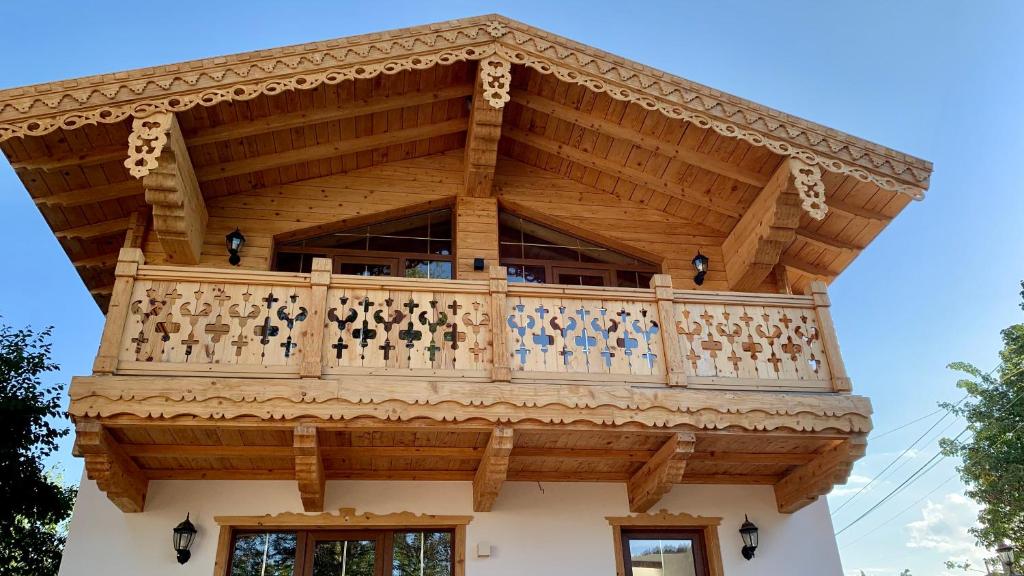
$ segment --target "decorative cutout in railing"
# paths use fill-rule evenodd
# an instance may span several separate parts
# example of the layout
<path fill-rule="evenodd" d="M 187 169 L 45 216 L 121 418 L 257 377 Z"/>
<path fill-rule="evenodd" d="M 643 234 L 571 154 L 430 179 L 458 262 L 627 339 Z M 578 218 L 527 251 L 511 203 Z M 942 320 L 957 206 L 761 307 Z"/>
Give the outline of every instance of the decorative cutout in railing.
<path fill-rule="evenodd" d="M 303 352 L 300 344 L 299 332 L 308 316 L 310 288 L 298 287 L 192 282 L 164 282 L 139 279 L 134 285 L 119 357 L 124 362 L 202 364 L 293 367 L 301 365 Z"/>
<path fill-rule="evenodd" d="M 740 379 L 825 381 L 830 379 L 829 367 L 823 348 L 815 311 L 812 307 L 802 308 L 773 305 L 682 302 L 677 300 L 675 306 L 677 322 L 675 327 L 684 359 L 684 371 L 689 376 Z"/>
<path fill-rule="evenodd" d="M 525 297 L 509 295 L 506 306 L 505 324 L 511 332 L 507 340 L 513 372 L 543 372 L 585 376 L 598 374 L 655 377 L 665 374 L 660 330 L 653 302 L 647 302 L 550 297 Z"/>
<path fill-rule="evenodd" d="M 434 292 L 425 287 L 425 291 L 370 289 L 358 287 L 333 287 L 328 291 L 327 322 L 323 357 L 326 373 L 334 369 L 355 367 L 443 370 L 487 370 L 491 364 L 491 339 L 488 294 L 479 293 Z"/>

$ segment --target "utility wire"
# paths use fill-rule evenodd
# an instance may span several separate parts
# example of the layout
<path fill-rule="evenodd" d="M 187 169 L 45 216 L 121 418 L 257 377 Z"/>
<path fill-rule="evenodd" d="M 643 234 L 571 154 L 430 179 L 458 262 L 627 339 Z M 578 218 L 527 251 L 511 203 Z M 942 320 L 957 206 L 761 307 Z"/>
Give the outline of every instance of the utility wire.
<path fill-rule="evenodd" d="M 942 407 L 936 410 L 897 427 L 886 431 L 877 435 L 873 435 L 870 439 L 874 441 L 906 428 L 923 420 L 925 420 L 943 411 Z"/>

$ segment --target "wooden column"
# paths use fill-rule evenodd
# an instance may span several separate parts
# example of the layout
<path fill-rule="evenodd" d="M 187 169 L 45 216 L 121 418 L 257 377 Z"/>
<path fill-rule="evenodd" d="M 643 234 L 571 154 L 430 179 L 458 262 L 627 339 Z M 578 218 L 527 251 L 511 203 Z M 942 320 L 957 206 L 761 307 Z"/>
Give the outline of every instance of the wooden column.
<path fill-rule="evenodd" d="M 511 80 L 511 62 L 497 55 L 492 55 L 479 62 L 471 105 L 471 109 L 465 149 L 465 181 L 464 192 L 466 196 L 487 197 L 492 196 L 492 188 L 497 157 L 498 143 L 500 139 L 504 104 L 509 100 L 509 91 Z"/>
<path fill-rule="evenodd" d="M 675 484 L 680 482 L 684 473 L 687 459 L 693 454 L 696 439 L 694 434 L 689 432 L 681 432 L 673 434 L 642 468 L 631 477 L 627 484 L 630 511 L 636 513 L 646 512 L 660 500 Z"/>
<path fill-rule="evenodd" d="M 852 392 L 852 382 L 847 373 L 841 354 L 834 324 L 830 310 L 830 299 L 828 295 L 826 285 L 823 281 L 815 280 L 809 286 L 806 291 L 813 299 L 816 314 L 819 333 L 828 363 L 834 392 Z"/>
<path fill-rule="evenodd" d="M 124 453 L 116 441 L 100 423 L 92 420 L 79 420 L 76 424 L 76 433 L 74 453 L 84 458 L 86 473 L 119 509 L 127 513 L 143 512 L 148 485 L 148 480 L 131 458 Z"/>
<path fill-rule="evenodd" d="M 507 292 L 508 285 L 507 278 L 507 269 L 502 266 L 492 266 L 489 268 L 490 324 L 492 339 L 492 364 L 491 377 L 493 381 L 507 382 L 511 380 L 510 356 L 507 347 L 507 334 L 505 321 Z"/>
<path fill-rule="evenodd" d="M 476 198 L 461 196 L 456 201 L 454 224 L 455 230 L 456 278 L 461 279 L 489 279 L 488 267 L 499 262 L 498 221 L 498 206 L 496 198 Z M 484 262 L 484 269 L 479 271 L 474 270 L 474 262 L 475 258 L 482 258 Z"/>
<path fill-rule="evenodd" d="M 99 374 L 111 374 L 116 371 L 121 341 L 130 306 L 134 283 L 139 265 L 144 263 L 143 251 L 138 248 L 121 248 L 115 270 L 115 280 L 98 351 L 93 367 L 93 372 Z"/>
<path fill-rule="evenodd" d="M 773 486 L 779 513 L 792 513 L 814 502 L 817 498 L 830 492 L 835 485 L 846 483 L 855 461 L 864 455 L 866 448 L 866 436 L 856 436 L 839 442 L 834 446 L 818 455 L 814 460 L 797 468 Z"/>
<path fill-rule="evenodd" d="M 309 316 L 302 326 L 300 341 L 303 352 L 300 376 L 304 378 L 319 378 L 322 373 L 323 364 L 322 355 L 326 326 L 327 293 L 331 278 L 333 262 L 330 258 L 314 258 L 312 262 L 311 281 L 312 286 L 310 300 Z"/>
<path fill-rule="evenodd" d="M 509 428 L 498 427 L 493 430 L 473 481 L 473 509 L 477 512 L 485 512 L 490 511 L 496 498 L 507 475 L 510 456 L 513 446 L 513 430 Z"/>
<path fill-rule="evenodd" d="M 129 137 L 129 156 L 125 164 L 132 176 L 142 180 L 147 204 L 152 206 L 153 228 L 169 260 L 176 263 L 199 264 L 208 217 L 205 204 L 183 135 L 173 113 L 161 112 L 145 118 L 134 118 L 132 131 Z"/>
<path fill-rule="evenodd" d="M 778 262 L 783 252 L 795 238 L 801 214 L 801 199 L 796 186 L 796 180 L 791 170 L 793 160 L 787 158 L 779 167 L 723 243 L 727 276 L 730 289 L 737 291 L 756 291 Z"/>
<path fill-rule="evenodd" d="M 655 292 L 657 311 L 657 317 L 660 327 L 666 371 L 666 383 L 670 386 L 686 386 L 686 379 L 684 371 L 684 360 L 682 351 L 675 328 L 676 324 L 675 315 L 674 294 L 671 275 L 666 274 L 656 274 L 651 278 L 650 286 Z"/>
<path fill-rule="evenodd" d="M 294 433 L 294 446 L 295 474 L 303 506 L 306 512 L 322 512 L 324 507 L 325 477 L 317 429 L 313 424 L 304 423 L 296 426 Z"/>

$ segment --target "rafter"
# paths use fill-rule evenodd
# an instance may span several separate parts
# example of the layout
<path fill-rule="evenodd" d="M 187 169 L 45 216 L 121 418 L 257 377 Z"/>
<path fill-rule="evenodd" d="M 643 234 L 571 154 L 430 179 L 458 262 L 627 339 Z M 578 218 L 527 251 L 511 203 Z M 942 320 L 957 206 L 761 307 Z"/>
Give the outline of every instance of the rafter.
<path fill-rule="evenodd" d="M 779 513 L 792 513 L 814 502 L 819 497 L 828 493 L 836 484 L 845 484 L 855 461 L 864 455 L 866 448 L 866 437 L 854 437 L 840 442 L 823 452 L 812 461 L 799 467 L 775 484 L 774 490 Z"/>
<path fill-rule="evenodd" d="M 849 243 L 808 230 L 804 229 L 796 229 L 796 237 L 812 243 L 820 247 L 836 250 L 848 253 L 858 253 L 862 248 Z"/>
<path fill-rule="evenodd" d="M 262 134 L 274 131 L 340 120 L 382 112 L 435 103 L 468 96 L 473 93 L 473 86 L 466 84 L 429 91 L 418 91 L 397 95 L 362 99 L 338 105 L 333 107 L 275 115 L 250 121 L 233 123 L 197 130 L 186 135 L 186 141 L 190 147 Z"/>
<path fill-rule="evenodd" d="M 116 264 L 118 260 L 118 252 L 112 252 L 89 257 L 77 258 L 71 261 L 75 268 L 95 268 L 100 269 L 109 268 L 113 268 Z"/>
<path fill-rule="evenodd" d="M 74 452 L 84 458 L 86 473 L 119 509 L 126 513 L 143 512 L 148 486 L 148 480 L 131 458 L 123 452 L 117 442 L 99 422 L 87 420 L 81 420 L 76 423 L 76 434 Z"/>
<path fill-rule="evenodd" d="M 705 208 L 729 217 L 740 218 L 742 210 L 740 207 L 709 198 L 706 194 L 690 189 L 683 185 L 670 182 L 593 155 L 575 147 L 550 140 L 542 136 L 506 125 L 503 129 L 503 136 L 526 145 L 608 174 L 640 186 L 651 189 Z"/>
<path fill-rule="evenodd" d="M 889 216 L 860 207 L 851 204 L 845 201 L 830 198 L 828 201 L 829 208 L 837 212 L 844 213 L 848 215 L 867 219 L 879 222 L 886 223 L 892 219 Z"/>
<path fill-rule="evenodd" d="M 55 232 L 56 237 L 60 239 L 71 239 L 86 240 L 123 233 L 128 228 L 130 216 L 120 218 L 58 231 Z"/>
<path fill-rule="evenodd" d="M 836 273 L 824 267 L 801 260 L 794 256 L 783 254 L 780 258 L 779 263 L 786 267 L 808 275 L 823 278 L 830 279 L 836 276 Z"/>
<path fill-rule="evenodd" d="M 311 146 L 234 161 L 215 164 L 198 168 L 196 172 L 199 182 L 205 182 L 310 161 L 321 160 L 374 149 L 440 136 L 466 131 L 469 118 L 463 117 L 446 121 L 372 135 Z"/>
<path fill-rule="evenodd" d="M 477 71 L 465 148 L 464 173 L 464 193 L 469 196 L 480 197 L 487 197 L 491 195 L 502 123 L 504 104 L 508 97 L 508 90 L 511 79 L 511 62 L 495 55 L 480 62 Z"/>
<path fill-rule="evenodd" d="M 509 428 L 499 427 L 493 430 L 489 439 L 479 466 L 473 480 L 473 509 L 477 512 L 485 512 L 490 511 L 507 476 L 510 456 L 513 448 L 513 429 Z"/>
<path fill-rule="evenodd" d="M 635 131 L 613 122 L 594 116 L 521 89 L 512 90 L 513 101 L 526 107 L 553 117 L 630 143 L 640 148 L 669 157 L 735 180 L 761 188 L 768 182 L 769 176 L 725 162 L 707 154 L 661 140 Z"/>
<path fill-rule="evenodd" d="M 628 480 L 627 489 L 630 511 L 636 513 L 646 512 L 671 490 L 672 486 L 682 481 L 687 459 L 693 454 L 696 439 L 694 434 L 689 432 L 680 432 L 672 435 L 642 468 Z"/>
<path fill-rule="evenodd" d="M 40 206 L 65 207 L 73 207 L 98 202 L 117 199 L 139 195 L 143 194 L 143 188 L 136 179 L 116 183 L 72 190 L 43 197 L 34 198 L 34 202 Z"/>
<path fill-rule="evenodd" d="M 308 512 L 319 512 L 324 510 L 325 476 L 320 445 L 316 425 L 304 423 L 295 427 L 294 434 L 294 450 L 295 474 L 304 510 Z"/>
<path fill-rule="evenodd" d="M 16 170 L 37 170 L 47 172 L 52 172 L 74 166 L 87 166 L 123 160 L 126 155 L 123 146 L 116 145 L 93 148 L 86 152 L 58 154 L 42 158 L 21 161 L 11 162 L 12 167 Z"/>
<path fill-rule="evenodd" d="M 725 259 L 725 266 L 730 289 L 738 291 L 755 291 L 778 263 L 783 252 L 793 241 L 801 216 L 800 198 L 793 182 L 787 159 L 779 167 L 723 243 L 722 248 Z"/>
<path fill-rule="evenodd" d="M 205 202 L 182 133 L 173 113 L 160 113 L 144 118 L 134 118 L 132 132 L 129 137 L 129 153 L 125 164 L 131 174 L 142 181 L 147 203 L 152 207 L 153 229 L 170 261 L 185 264 L 196 264 L 200 259 L 208 218 Z"/>

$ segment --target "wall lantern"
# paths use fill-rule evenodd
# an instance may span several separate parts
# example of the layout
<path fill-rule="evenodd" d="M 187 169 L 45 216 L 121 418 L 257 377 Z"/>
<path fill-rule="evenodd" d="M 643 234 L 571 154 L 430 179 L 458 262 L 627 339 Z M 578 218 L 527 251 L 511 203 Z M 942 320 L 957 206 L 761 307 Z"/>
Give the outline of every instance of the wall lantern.
<path fill-rule="evenodd" d="M 1015 574 L 1013 567 L 1014 559 L 1015 558 L 1014 549 L 1009 543 L 1004 543 L 995 550 L 1003 566 L 1006 573 L 1011 576 Z"/>
<path fill-rule="evenodd" d="M 745 514 L 745 521 L 739 529 L 744 545 L 741 551 L 744 558 L 749 561 L 754 557 L 756 548 L 758 547 L 758 527 L 750 521 Z"/>
<path fill-rule="evenodd" d="M 479 272 L 484 270 L 485 266 L 485 258 L 474 258 L 473 265 L 473 270 Z"/>
<path fill-rule="evenodd" d="M 230 255 L 229 259 L 229 263 L 235 266 L 239 265 L 240 261 L 239 251 L 241 250 L 245 242 L 245 237 L 237 227 L 236 230 L 226 235 L 226 241 L 227 249 Z"/>
<path fill-rule="evenodd" d="M 703 284 L 708 268 L 709 262 L 708 258 L 698 251 L 697 255 L 693 258 L 692 263 L 697 272 L 694 278 L 695 284 L 699 286 Z"/>
<path fill-rule="evenodd" d="M 186 519 L 177 525 L 173 530 L 173 545 L 177 555 L 177 561 L 181 564 L 187 563 L 190 558 L 191 554 L 189 550 L 195 538 L 197 531 L 194 525 L 190 522 L 188 513 Z"/>

